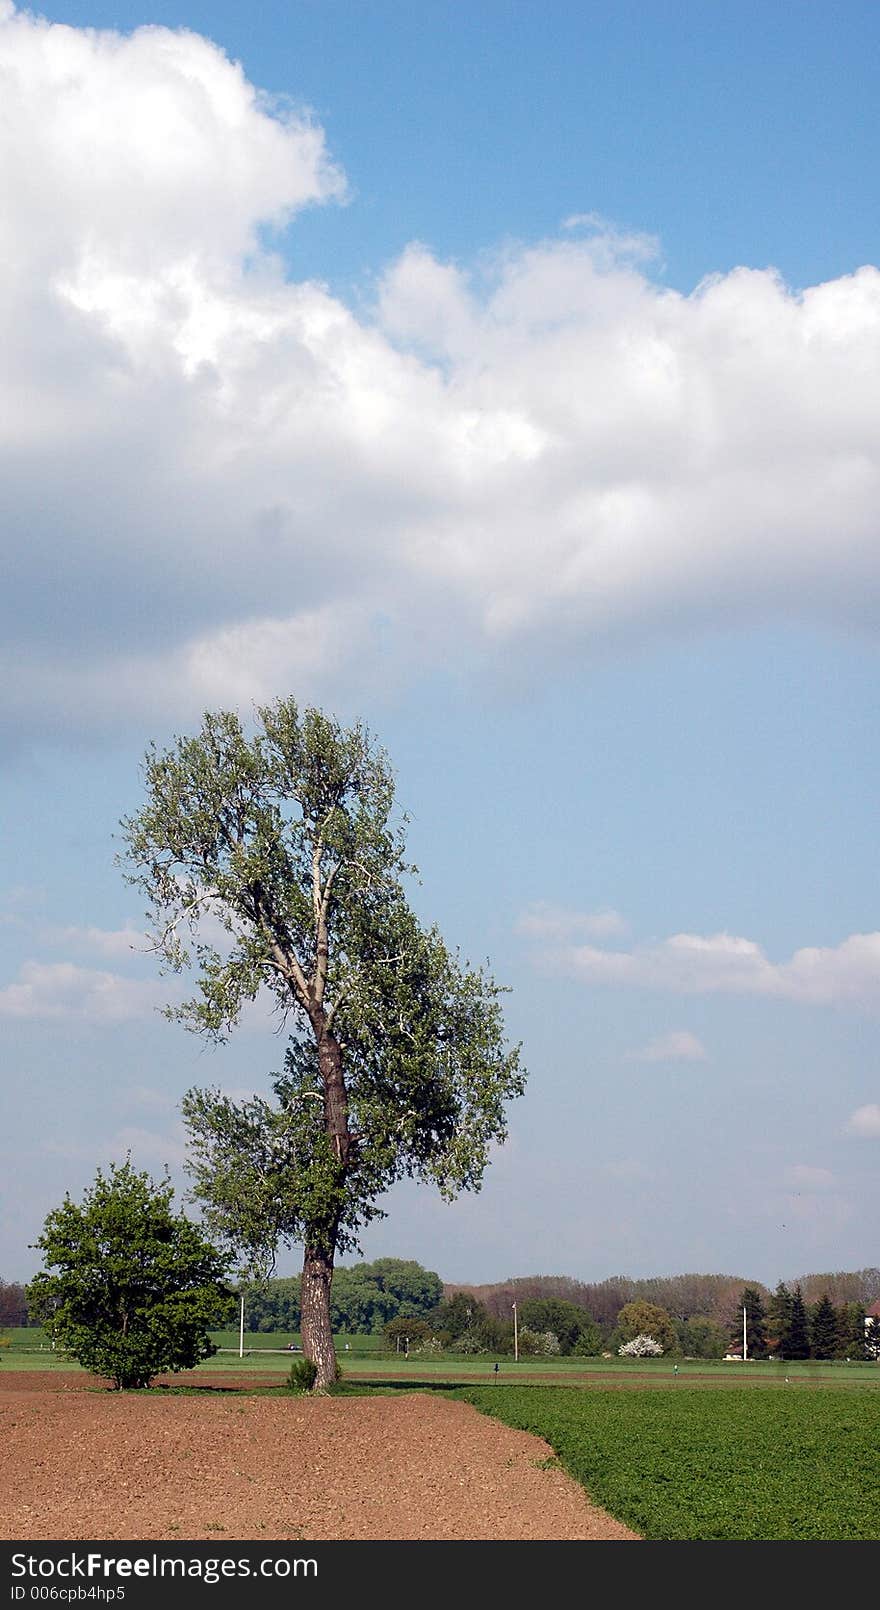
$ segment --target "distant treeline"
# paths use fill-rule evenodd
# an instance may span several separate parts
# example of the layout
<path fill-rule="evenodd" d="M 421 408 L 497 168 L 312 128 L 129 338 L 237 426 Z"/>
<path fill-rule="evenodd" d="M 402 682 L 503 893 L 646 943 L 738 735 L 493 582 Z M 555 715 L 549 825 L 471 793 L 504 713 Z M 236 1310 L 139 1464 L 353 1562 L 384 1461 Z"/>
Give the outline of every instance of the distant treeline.
<path fill-rule="evenodd" d="M 616 1348 L 626 1337 L 619 1324 L 622 1309 L 646 1303 L 664 1312 L 672 1328 L 663 1339 L 665 1348 L 700 1357 L 718 1357 L 741 1334 L 744 1291 L 753 1292 L 766 1313 L 772 1342 L 774 1295 L 761 1282 L 735 1275 L 687 1274 L 638 1280 L 619 1275 L 593 1284 L 565 1276 L 528 1276 L 482 1287 L 443 1283 L 439 1275 L 414 1261 L 388 1257 L 335 1268 L 331 1314 L 334 1330 L 351 1334 L 385 1334 L 393 1346 L 436 1338 L 463 1351 L 510 1351 L 513 1346 L 513 1304 L 526 1333 L 526 1350 L 549 1332 L 557 1338 L 560 1351 L 589 1353 Z M 857 1271 L 807 1274 L 789 1284 L 802 1295 L 810 1330 L 813 1310 L 826 1299 L 835 1309 L 841 1357 L 856 1345 L 845 1337 L 858 1337 L 861 1311 L 880 1300 L 880 1269 L 868 1268 Z M 246 1328 L 251 1331 L 295 1334 L 301 1328 L 300 1279 L 290 1276 L 244 1287 Z M 0 1329 L 30 1324 L 23 1284 L 0 1280 Z M 239 1323 L 239 1298 L 230 1303 L 228 1326 Z M 419 1318 L 425 1325 L 394 1327 L 393 1322 Z"/>
<path fill-rule="evenodd" d="M 390 1258 L 335 1268 L 331 1296 L 331 1321 L 335 1331 L 356 1334 L 381 1333 L 388 1322 L 399 1317 L 419 1316 L 435 1308 L 442 1298 L 442 1282 L 439 1275 L 424 1268 L 416 1262 Z M 246 1326 L 248 1330 L 267 1332 L 294 1332 L 299 1330 L 301 1318 L 299 1277 L 272 1279 L 261 1285 L 249 1285 L 244 1288 Z"/>
<path fill-rule="evenodd" d="M 7 1282 L 0 1279 L 0 1329 L 26 1326 L 29 1322 L 24 1286 L 17 1282 Z"/>
<path fill-rule="evenodd" d="M 766 1302 L 772 1291 L 752 1277 L 718 1274 L 683 1274 L 635 1280 L 621 1274 L 593 1284 L 557 1274 L 520 1277 L 491 1285 L 444 1284 L 444 1297 L 448 1299 L 459 1293 L 471 1296 L 496 1319 L 509 1319 L 514 1301 L 519 1304 L 529 1300 L 558 1299 L 584 1309 L 605 1332 L 611 1332 L 621 1309 L 628 1304 L 641 1301 L 653 1303 L 682 1323 L 698 1317 L 709 1319 L 727 1333 L 734 1333 L 744 1288 L 756 1289 Z M 880 1269 L 872 1267 L 856 1271 L 807 1274 L 785 1282 L 791 1287 L 799 1286 L 805 1303 L 816 1303 L 826 1294 L 834 1305 L 859 1304 L 870 1306 L 880 1298 Z"/>

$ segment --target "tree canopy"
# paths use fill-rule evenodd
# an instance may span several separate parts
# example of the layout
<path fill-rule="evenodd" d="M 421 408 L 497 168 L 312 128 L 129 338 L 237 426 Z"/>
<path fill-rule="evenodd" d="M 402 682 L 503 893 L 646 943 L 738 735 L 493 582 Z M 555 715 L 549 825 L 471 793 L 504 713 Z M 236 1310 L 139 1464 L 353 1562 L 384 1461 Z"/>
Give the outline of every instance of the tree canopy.
<path fill-rule="evenodd" d="M 408 903 L 403 880 L 416 871 L 404 859 L 404 821 L 394 817 L 394 781 L 387 758 L 363 726 L 346 729 L 325 714 L 285 699 L 257 710 L 257 732 L 248 737 L 236 713 L 206 714 L 200 734 L 145 758 L 146 803 L 124 825 L 127 876 L 147 894 L 156 950 L 171 969 L 197 968 L 198 993 L 168 1014 L 217 1041 L 228 1036 L 243 1007 L 264 986 L 271 992 L 290 1032 L 284 1067 L 273 1079 L 274 1097 L 236 1103 L 217 1090 L 191 1090 L 184 1099 L 195 1191 L 212 1231 L 256 1273 L 271 1269 L 279 1240 L 303 1243 L 302 1320 L 304 1351 L 317 1362 L 319 1386 L 335 1378 L 329 1290 L 336 1253 L 357 1247 L 359 1230 L 380 1212 L 376 1199 L 404 1175 L 432 1181 L 446 1198 L 481 1186 L 489 1145 L 506 1134 L 505 1104 L 525 1087 L 517 1049 L 505 1047 L 499 988 L 485 968 L 472 966 L 448 949 L 437 929 L 423 927 Z"/>
<path fill-rule="evenodd" d="M 740 1308 L 745 1311 L 746 1350 L 749 1358 L 761 1358 L 765 1356 L 767 1349 L 766 1313 L 761 1293 L 755 1286 L 746 1286 L 741 1293 Z M 739 1322 L 735 1328 L 735 1338 L 737 1342 L 742 1342 L 742 1326 Z"/>
<path fill-rule="evenodd" d="M 652 1337 L 660 1346 L 664 1353 L 675 1353 L 678 1349 L 678 1341 L 669 1313 L 657 1305 L 641 1299 L 624 1305 L 617 1317 L 617 1329 L 623 1342 L 628 1342 L 643 1336 Z"/>
<path fill-rule="evenodd" d="M 97 1375 L 111 1379 L 118 1389 L 147 1386 L 156 1374 L 190 1368 L 216 1351 L 207 1331 L 224 1320 L 231 1294 L 223 1283 L 224 1261 L 195 1224 L 172 1210 L 173 1189 L 167 1178 L 158 1184 L 127 1162 L 104 1175 L 101 1171 L 79 1205 L 66 1196 L 63 1205 L 49 1213 L 37 1244 L 48 1267 L 31 1281 L 27 1293 L 30 1312 L 41 1319 L 49 1335 L 80 1363 Z"/>
<path fill-rule="evenodd" d="M 601 1350 L 601 1345 L 596 1346 L 596 1329 L 588 1313 L 574 1304 L 555 1298 L 529 1299 L 518 1305 L 518 1319 L 521 1325 L 536 1333 L 553 1333 L 558 1340 L 561 1354 L 566 1355 L 573 1353 L 582 1335 L 586 1337 L 594 1351 Z"/>

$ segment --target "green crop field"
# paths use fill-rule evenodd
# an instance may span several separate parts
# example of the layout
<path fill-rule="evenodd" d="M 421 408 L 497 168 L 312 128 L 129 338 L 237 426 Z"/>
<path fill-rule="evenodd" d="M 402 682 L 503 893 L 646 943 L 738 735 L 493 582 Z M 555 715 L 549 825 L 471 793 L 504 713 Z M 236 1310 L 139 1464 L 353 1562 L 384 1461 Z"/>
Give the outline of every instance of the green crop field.
<path fill-rule="evenodd" d="M 454 1394 L 510 1425 L 540 1435 L 552 1446 L 564 1467 L 584 1485 L 593 1499 L 650 1540 L 880 1540 L 880 1393 L 843 1386 L 799 1389 L 790 1368 L 790 1384 L 774 1391 L 704 1391 L 680 1384 L 660 1390 L 570 1390 L 537 1386 L 461 1388 Z"/>

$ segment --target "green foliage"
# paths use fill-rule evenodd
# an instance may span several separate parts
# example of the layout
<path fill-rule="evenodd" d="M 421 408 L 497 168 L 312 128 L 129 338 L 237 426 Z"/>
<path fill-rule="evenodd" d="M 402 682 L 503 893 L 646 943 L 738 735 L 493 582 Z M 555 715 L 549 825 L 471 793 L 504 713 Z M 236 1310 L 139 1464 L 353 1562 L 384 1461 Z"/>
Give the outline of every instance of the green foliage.
<path fill-rule="evenodd" d="M 793 1295 L 785 1283 L 780 1281 L 767 1306 L 766 1323 L 768 1344 L 775 1353 L 783 1356 L 785 1343 L 789 1330 L 791 1319 Z"/>
<path fill-rule="evenodd" d="M 575 1352 L 580 1335 L 595 1329 L 590 1316 L 585 1310 L 572 1303 L 556 1298 L 529 1299 L 518 1305 L 518 1317 L 522 1325 L 537 1333 L 552 1332 L 558 1339 L 560 1353 L 565 1356 Z"/>
<path fill-rule="evenodd" d="M 190 1091 L 183 1108 L 194 1151 L 195 1188 L 217 1233 L 247 1252 L 256 1270 L 269 1268 L 278 1242 L 320 1237 L 329 1251 L 355 1247 L 359 1229 L 377 1214 L 376 1198 L 404 1174 L 432 1180 L 446 1197 L 480 1186 L 488 1145 L 505 1134 L 504 1104 L 524 1088 L 517 1050 L 504 1050 L 499 989 L 483 970 L 472 968 L 448 951 L 436 929 L 423 930 L 407 902 L 401 879 L 413 870 L 404 859 L 403 826 L 392 821 L 394 786 L 388 759 L 362 726 L 347 731 L 323 714 L 287 699 L 258 710 L 259 731 L 251 740 L 231 711 L 205 715 L 202 733 L 146 758 L 147 803 L 124 824 L 129 878 L 147 893 L 157 949 L 172 969 L 197 964 L 199 995 L 168 1014 L 216 1039 L 226 1038 L 245 1004 L 265 985 L 283 1013 L 295 1013 L 285 1071 L 274 1080 L 275 1101 L 232 1102 L 216 1091 Z M 344 1052 L 345 1118 L 355 1146 L 328 1128 L 317 1042 L 331 1033 Z M 206 914 L 227 933 L 221 950 L 199 925 Z"/>
<path fill-rule="evenodd" d="M 480 1344 L 481 1351 L 492 1354 L 510 1354 L 514 1352 L 513 1321 L 500 1320 L 489 1314 L 476 1326 L 475 1334 Z"/>
<path fill-rule="evenodd" d="M 798 1284 L 792 1296 L 788 1325 L 782 1339 L 781 1351 L 784 1358 L 792 1360 L 801 1360 L 810 1357 L 810 1346 L 807 1314 L 800 1287 Z"/>
<path fill-rule="evenodd" d="M 819 1359 L 832 1359 L 836 1353 L 838 1337 L 838 1317 L 829 1296 L 826 1292 L 814 1307 L 809 1319 L 810 1349 L 812 1357 Z"/>
<path fill-rule="evenodd" d="M 440 1276 L 411 1260 L 380 1258 L 372 1262 L 338 1266 L 334 1269 L 331 1293 L 331 1320 L 334 1331 L 352 1334 L 381 1334 L 386 1322 L 400 1313 L 417 1315 L 435 1307 L 442 1293 Z M 250 1328 L 268 1332 L 298 1332 L 301 1322 L 300 1277 L 285 1277 L 250 1283 L 244 1286 L 246 1321 Z"/>
<path fill-rule="evenodd" d="M 779 1390 L 708 1392 L 678 1385 L 672 1390 L 581 1392 L 567 1388 L 494 1386 L 462 1389 L 454 1394 L 508 1424 L 543 1437 L 592 1498 L 650 1540 L 880 1540 L 880 1393 L 818 1388 L 805 1392 L 781 1386 Z"/>
<path fill-rule="evenodd" d="M 309 1392 L 314 1388 L 317 1376 L 317 1366 L 313 1361 L 307 1358 L 299 1358 L 292 1363 L 288 1376 L 287 1385 L 289 1390 L 296 1393 L 302 1393 Z"/>
<path fill-rule="evenodd" d="M 261 1282 L 245 1283 L 242 1288 L 245 1301 L 246 1326 L 250 1329 L 265 1332 L 298 1332 L 301 1322 L 300 1277 L 271 1278 Z"/>
<path fill-rule="evenodd" d="M 513 1321 L 500 1320 L 491 1315 L 482 1303 L 467 1292 L 456 1292 L 452 1298 L 440 1303 L 425 1316 L 433 1332 L 445 1348 L 457 1353 L 468 1355 L 485 1353 L 504 1354 L 513 1352 Z"/>
<path fill-rule="evenodd" d="M 867 1356 L 865 1349 L 865 1326 L 866 1310 L 863 1302 L 845 1302 L 836 1310 L 837 1330 L 834 1356 L 839 1359 L 849 1359 L 855 1361 L 864 1361 Z"/>
<path fill-rule="evenodd" d="M 47 1334 L 81 1364 L 97 1375 L 113 1380 L 118 1389 L 146 1386 L 159 1373 L 192 1367 L 216 1351 L 207 1333 L 227 1312 L 230 1293 L 223 1283 L 224 1261 L 192 1222 L 172 1210 L 173 1190 L 167 1178 L 159 1184 L 127 1163 L 105 1175 L 100 1172 L 79 1206 L 69 1197 L 48 1215 L 37 1245 L 48 1267 L 33 1279 L 26 1294 L 31 1312 L 42 1320 Z"/>
<path fill-rule="evenodd" d="M 707 1316 L 696 1315 L 687 1320 L 677 1322 L 675 1326 L 680 1352 L 688 1357 L 702 1359 L 722 1359 L 728 1348 L 728 1336 L 724 1329 Z"/>
<path fill-rule="evenodd" d="M 388 1347 L 395 1350 L 406 1345 L 416 1348 L 432 1337 L 432 1328 L 428 1321 L 414 1317 L 402 1317 L 398 1316 L 385 1324 L 383 1332 L 385 1341 Z"/>
<path fill-rule="evenodd" d="M 380 1333 L 387 1321 L 398 1315 L 422 1315 L 436 1306 L 442 1295 L 442 1281 L 437 1273 L 424 1269 L 418 1262 L 391 1258 L 381 1258 L 368 1263 L 337 1267 L 334 1272 L 331 1294 L 331 1315 L 334 1329 L 360 1333 Z"/>
<path fill-rule="evenodd" d="M 625 1305 L 619 1313 L 615 1335 L 619 1333 L 622 1343 L 626 1343 L 641 1335 L 649 1335 L 662 1346 L 664 1353 L 675 1353 L 678 1349 L 678 1341 L 670 1314 L 657 1305 L 640 1300 Z"/>
<path fill-rule="evenodd" d="M 527 1326 L 519 1328 L 518 1341 L 520 1355 L 526 1357 L 530 1356 L 548 1358 L 557 1357 L 560 1353 L 560 1346 L 558 1338 L 551 1330 L 541 1332 L 534 1330 Z"/>
<path fill-rule="evenodd" d="M 403 880 L 415 870 L 404 859 L 404 823 L 393 818 L 394 781 L 387 757 L 361 725 L 348 730 L 321 712 L 286 698 L 256 711 L 257 733 L 249 738 L 233 711 L 205 715 L 201 733 L 145 757 L 146 803 L 124 826 L 127 877 L 147 895 L 156 949 L 172 970 L 196 966 L 198 994 L 168 1014 L 215 1040 L 224 1040 L 261 987 L 269 990 L 291 1031 L 283 1070 L 273 1078 L 274 1098 L 234 1102 L 217 1090 L 188 1091 L 181 1108 L 191 1141 L 190 1171 L 211 1232 L 258 1278 L 271 1273 L 279 1242 L 303 1242 L 310 1278 L 303 1287 L 302 1339 L 318 1360 L 321 1385 L 333 1380 L 329 1281 L 336 1253 L 357 1248 L 360 1229 L 382 1213 L 377 1199 L 404 1176 L 433 1182 L 446 1199 L 481 1185 L 490 1144 L 506 1134 L 505 1104 L 525 1087 L 517 1050 L 505 1048 L 499 988 L 489 974 L 450 952 L 436 928 L 424 929 L 408 903 Z M 225 932 L 218 945 L 205 921 Z"/>
<path fill-rule="evenodd" d="M 753 1286 L 747 1286 L 742 1291 L 739 1305 L 741 1310 L 745 1308 L 746 1339 L 747 1353 L 750 1358 L 763 1358 L 767 1352 L 766 1314 L 761 1293 Z M 742 1342 L 742 1327 L 739 1326 L 735 1340 Z"/>
<path fill-rule="evenodd" d="M 582 1357 L 598 1357 L 604 1350 L 604 1341 L 601 1330 L 594 1322 L 588 1320 L 582 1329 L 572 1349 L 572 1355 Z"/>
<path fill-rule="evenodd" d="M 486 1308 L 468 1293 L 456 1292 L 452 1298 L 441 1302 L 426 1316 L 446 1345 L 450 1345 L 463 1335 L 474 1331 L 490 1317 Z"/>

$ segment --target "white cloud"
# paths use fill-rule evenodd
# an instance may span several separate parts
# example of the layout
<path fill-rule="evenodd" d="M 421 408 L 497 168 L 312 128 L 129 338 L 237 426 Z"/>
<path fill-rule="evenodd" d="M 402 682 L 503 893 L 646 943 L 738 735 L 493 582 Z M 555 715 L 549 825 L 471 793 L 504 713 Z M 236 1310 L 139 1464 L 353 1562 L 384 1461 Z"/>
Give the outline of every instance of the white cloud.
<path fill-rule="evenodd" d="M 628 259 L 634 262 L 651 262 L 659 260 L 661 256 L 660 242 L 657 237 L 644 232 L 620 230 L 613 221 L 596 212 L 571 214 L 563 220 L 562 226 L 566 231 L 586 232 L 592 237 L 594 245 L 608 266 L 615 266 L 618 262 Z"/>
<path fill-rule="evenodd" d="M 633 1060 L 650 1063 L 654 1062 L 681 1061 L 699 1062 L 707 1060 L 707 1051 L 698 1037 L 688 1030 L 670 1032 L 654 1039 L 642 1049 L 630 1054 Z"/>
<path fill-rule="evenodd" d="M 168 1000 L 168 988 L 166 983 L 126 978 L 110 972 L 79 967 L 69 962 L 51 963 L 28 961 L 22 964 L 17 980 L 0 989 L 0 1016 L 22 1019 L 61 1019 L 94 1023 L 115 1023 L 145 1016 L 154 1012 Z"/>
<path fill-rule="evenodd" d="M 845 1127 L 849 1133 L 864 1138 L 880 1138 L 880 1104 L 874 1103 L 869 1103 L 858 1108 L 851 1114 Z"/>
<path fill-rule="evenodd" d="M 535 902 L 516 921 L 516 932 L 536 940 L 562 941 L 584 935 L 596 937 L 610 937 L 620 935 L 627 931 L 627 924 L 619 913 L 609 908 L 591 913 L 581 913 L 547 902 Z"/>
<path fill-rule="evenodd" d="M 687 995 L 717 993 L 771 997 L 807 1004 L 850 1005 L 875 1009 L 880 1003 L 880 932 L 851 935 L 835 947 L 803 947 L 786 962 L 773 963 L 756 941 L 723 933 L 710 936 L 680 933 L 661 941 L 624 950 L 609 950 L 587 945 L 562 947 L 540 958 L 542 965 L 590 984 L 647 988 Z"/>
<path fill-rule="evenodd" d="M 0 7 L 0 351 L 0 512 L 9 552 L 2 599 L 4 720 L 11 729 L 114 723 L 296 690 L 316 699 L 444 660 L 452 632 L 462 667 L 493 660 L 602 652 L 635 636 L 780 614 L 875 627 L 880 589 L 880 428 L 880 272 L 873 266 L 796 295 L 772 272 L 739 268 L 685 296 L 652 283 L 644 265 L 651 243 L 584 214 L 559 239 L 487 254 L 473 273 L 411 246 L 381 279 L 374 318 L 356 314 L 319 283 L 289 283 L 271 236 L 306 206 L 340 199 L 345 187 L 313 119 L 265 99 L 217 47 L 194 34 L 145 27 L 128 36 L 59 26 Z"/>

